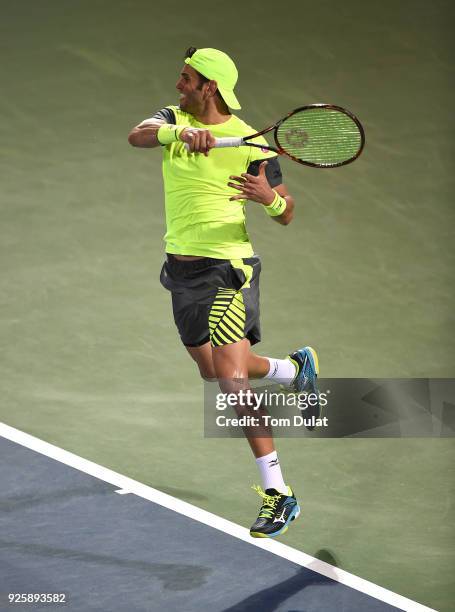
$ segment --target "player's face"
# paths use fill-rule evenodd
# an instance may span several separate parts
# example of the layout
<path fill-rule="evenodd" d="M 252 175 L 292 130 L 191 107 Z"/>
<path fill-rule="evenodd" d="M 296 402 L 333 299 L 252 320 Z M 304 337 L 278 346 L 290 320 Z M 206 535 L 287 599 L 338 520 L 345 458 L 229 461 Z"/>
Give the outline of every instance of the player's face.
<path fill-rule="evenodd" d="M 181 72 L 178 80 L 176 84 L 176 88 L 180 93 L 180 98 L 179 103 L 181 110 L 192 114 L 196 114 L 203 108 L 204 100 L 204 94 L 203 89 L 200 84 L 200 78 L 197 72 L 192 67 L 185 64 Z"/>

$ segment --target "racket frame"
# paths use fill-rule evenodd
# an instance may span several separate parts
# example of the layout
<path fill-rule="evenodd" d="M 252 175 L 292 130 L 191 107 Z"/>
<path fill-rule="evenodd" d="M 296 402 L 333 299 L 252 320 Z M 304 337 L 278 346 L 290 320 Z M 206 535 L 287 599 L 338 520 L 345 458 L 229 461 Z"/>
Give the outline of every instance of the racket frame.
<path fill-rule="evenodd" d="M 317 103 L 296 108 L 276 123 L 250 136 L 241 138 L 245 145 L 252 146 L 258 148 L 270 150 L 282 155 L 284 155 L 301 164 L 317 168 L 330 168 L 339 167 L 351 163 L 357 159 L 361 154 L 365 144 L 365 133 L 362 125 L 355 115 L 342 107 L 330 104 L 321 103 Z M 341 162 L 337 162 L 332 164 L 321 164 L 305 161 L 293 156 L 282 148 L 277 137 L 278 128 L 288 119 L 296 113 L 315 108 L 325 108 L 338 111 L 346 115 L 352 119 L 359 131 L 361 139 L 359 148 L 356 154 L 350 158 Z M 276 147 L 269 145 L 260 144 L 248 142 L 249 139 L 264 135 L 274 129 L 274 138 Z"/>

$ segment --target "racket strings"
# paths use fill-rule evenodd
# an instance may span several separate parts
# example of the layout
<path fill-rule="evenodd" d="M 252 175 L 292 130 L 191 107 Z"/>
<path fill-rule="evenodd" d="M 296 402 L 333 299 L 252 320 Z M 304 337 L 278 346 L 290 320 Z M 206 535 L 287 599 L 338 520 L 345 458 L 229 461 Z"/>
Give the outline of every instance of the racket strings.
<path fill-rule="evenodd" d="M 335 109 L 323 107 L 321 108 L 306 109 L 292 115 L 281 123 L 276 132 L 276 139 L 278 144 L 286 153 L 300 160 L 319 165 L 332 165 L 345 162 L 356 156 L 362 144 L 362 138 L 359 128 L 353 119 L 348 115 Z"/>

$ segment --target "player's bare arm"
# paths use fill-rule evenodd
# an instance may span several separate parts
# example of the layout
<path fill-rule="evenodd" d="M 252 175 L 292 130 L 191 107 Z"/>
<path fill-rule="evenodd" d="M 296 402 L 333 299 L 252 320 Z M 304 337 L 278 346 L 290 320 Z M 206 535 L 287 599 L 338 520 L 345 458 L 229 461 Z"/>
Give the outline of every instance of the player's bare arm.
<path fill-rule="evenodd" d="M 283 225 L 288 225 L 293 218 L 294 200 L 287 190 L 283 183 L 273 188 L 269 185 L 265 172 L 267 161 L 263 161 L 259 167 L 259 172 L 258 176 L 254 176 L 248 173 L 244 173 L 240 176 L 231 175 L 230 179 L 237 182 L 229 182 L 228 186 L 233 187 L 242 193 L 230 198 L 230 201 L 244 199 L 252 200 L 268 207 L 275 199 L 277 193 L 286 200 L 286 207 L 282 214 L 271 218 Z"/>
<path fill-rule="evenodd" d="M 157 133 L 159 129 L 165 122 L 165 121 L 158 119 L 146 119 L 132 129 L 128 136 L 128 141 L 132 146 L 146 148 L 153 148 L 161 145 L 157 138 Z"/>

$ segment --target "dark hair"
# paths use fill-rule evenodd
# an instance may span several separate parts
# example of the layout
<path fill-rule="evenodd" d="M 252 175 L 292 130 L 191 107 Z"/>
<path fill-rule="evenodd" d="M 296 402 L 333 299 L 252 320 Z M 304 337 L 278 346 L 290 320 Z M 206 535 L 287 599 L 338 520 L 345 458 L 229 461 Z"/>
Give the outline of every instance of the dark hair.
<path fill-rule="evenodd" d="M 189 47 L 186 51 L 184 57 L 184 59 L 189 58 L 191 58 L 193 54 L 197 51 L 197 47 Z M 209 82 L 211 79 L 206 78 L 206 77 L 198 72 L 199 77 L 200 81 L 198 89 L 201 89 L 202 85 L 205 83 Z M 217 88 L 215 95 L 224 105 L 228 108 L 218 89 Z"/>
<path fill-rule="evenodd" d="M 197 51 L 197 48 L 193 47 L 189 47 L 186 51 L 184 57 L 184 59 L 189 58 L 191 58 L 193 54 Z M 198 89 L 200 89 L 203 84 L 209 82 L 210 80 L 200 73 L 198 71 L 198 74 L 200 81 Z"/>

